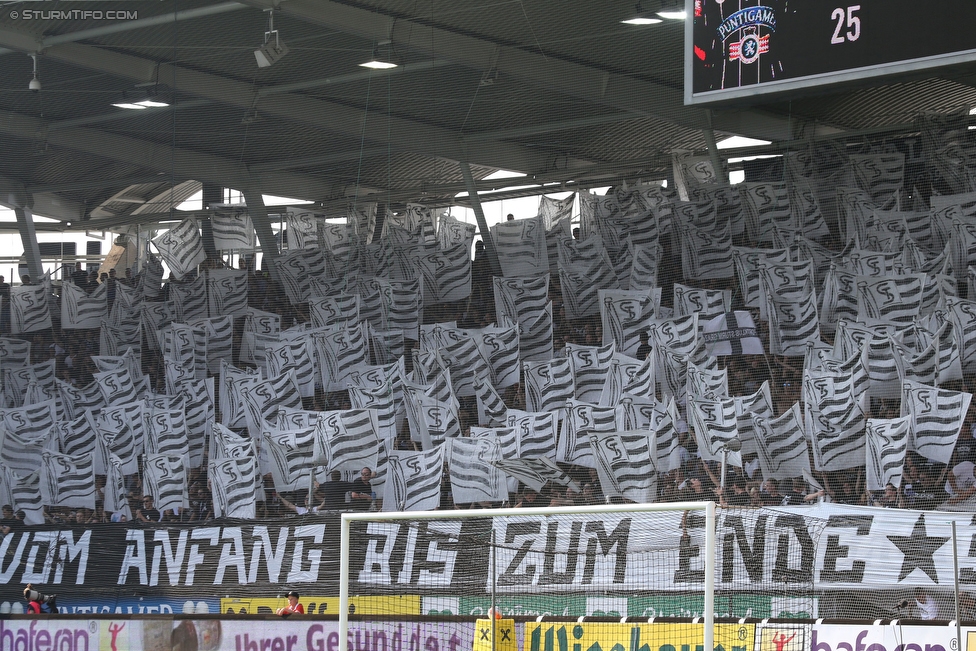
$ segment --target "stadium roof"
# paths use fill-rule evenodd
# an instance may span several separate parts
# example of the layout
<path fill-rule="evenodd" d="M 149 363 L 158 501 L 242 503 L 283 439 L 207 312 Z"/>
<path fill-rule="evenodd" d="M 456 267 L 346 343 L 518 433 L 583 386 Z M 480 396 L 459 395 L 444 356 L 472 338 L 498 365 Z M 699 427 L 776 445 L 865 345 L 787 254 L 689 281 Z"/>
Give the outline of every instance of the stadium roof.
<path fill-rule="evenodd" d="M 0 194 L 32 197 L 35 212 L 88 228 L 105 228 L 157 219 L 206 183 L 310 200 L 337 207 L 356 201 L 449 201 L 465 188 L 459 162 L 469 163 L 476 180 L 500 169 L 522 172 L 530 178 L 480 182 L 481 189 L 549 182 L 551 190 L 604 185 L 624 179 L 663 178 L 675 149 L 705 150 L 704 128 L 712 127 L 719 139 L 734 134 L 772 141 L 775 149 L 816 134 L 855 138 L 880 130 L 909 127 L 919 113 L 976 106 L 976 66 L 962 66 L 917 78 L 886 78 L 875 85 L 746 108 L 703 109 L 683 106 L 683 22 L 668 20 L 648 27 L 620 24 L 634 6 L 629 0 L 554 2 L 442 0 L 221 0 L 0 2 Z M 270 67 L 257 67 L 254 52 L 264 41 L 272 3 L 275 27 L 289 52 Z M 359 67 L 374 56 L 391 58 L 398 66 L 386 71 Z M 147 99 L 170 105 L 133 110 L 112 106 Z M 35 51 L 42 91 L 28 91 Z"/>

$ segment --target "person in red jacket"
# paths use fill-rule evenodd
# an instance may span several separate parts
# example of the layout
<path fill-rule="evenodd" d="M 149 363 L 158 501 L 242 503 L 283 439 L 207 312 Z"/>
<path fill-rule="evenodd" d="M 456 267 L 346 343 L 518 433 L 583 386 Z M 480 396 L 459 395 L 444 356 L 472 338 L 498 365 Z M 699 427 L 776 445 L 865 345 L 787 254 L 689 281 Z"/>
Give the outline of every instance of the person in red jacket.
<path fill-rule="evenodd" d="M 28 584 L 24 590 L 24 598 L 28 601 L 27 614 L 54 614 L 58 613 L 56 602 L 57 595 L 45 595 L 33 589 L 32 584 Z"/>
<path fill-rule="evenodd" d="M 280 608 L 276 612 L 279 616 L 286 617 L 290 616 L 292 614 L 305 614 L 304 607 L 299 603 L 300 595 L 295 591 L 289 591 L 286 596 L 288 600 L 288 605 Z"/>

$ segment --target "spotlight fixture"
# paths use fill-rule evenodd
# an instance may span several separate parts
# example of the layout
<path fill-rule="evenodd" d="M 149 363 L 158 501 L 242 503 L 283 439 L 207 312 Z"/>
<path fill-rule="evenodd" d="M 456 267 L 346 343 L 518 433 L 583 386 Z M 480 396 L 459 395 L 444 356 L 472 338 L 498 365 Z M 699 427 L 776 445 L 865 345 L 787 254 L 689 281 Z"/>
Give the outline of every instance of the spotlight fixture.
<path fill-rule="evenodd" d="M 672 20 L 683 20 L 686 18 L 687 14 L 682 0 L 662 0 L 661 7 L 656 14 L 662 18 Z"/>
<path fill-rule="evenodd" d="M 41 90 L 42 86 L 38 74 L 38 63 L 37 54 L 35 53 L 30 55 L 33 61 L 33 76 L 28 87 L 30 91 L 37 92 Z"/>
<path fill-rule="evenodd" d="M 378 70 L 391 69 L 399 66 L 394 62 L 392 56 L 381 56 L 379 50 L 380 46 L 391 46 L 391 41 L 387 40 L 378 43 L 373 49 L 371 58 L 369 61 L 359 64 L 359 66 Z"/>
<path fill-rule="evenodd" d="M 134 93 L 123 91 L 121 101 L 112 103 L 112 106 L 119 108 L 131 110 L 141 110 L 149 108 L 160 108 L 170 106 L 170 103 L 157 96 L 155 92 L 151 90 L 149 91 L 139 91 Z"/>
<path fill-rule="evenodd" d="M 279 37 L 278 31 L 274 29 L 273 18 L 274 10 L 269 8 L 269 25 L 268 29 L 265 33 L 263 45 L 254 51 L 254 55 L 259 68 L 263 68 L 271 66 L 287 54 L 289 50 L 282 40 Z"/>
<path fill-rule="evenodd" d="M 639 0 L 635 7 L 635 12 L 633 16 L 620 22 L 624 24 L 635 25 L 641 26 L 655 24 L 663 22 L 654 12 L 648 11 L 643 7 L 643 2 Z"/>

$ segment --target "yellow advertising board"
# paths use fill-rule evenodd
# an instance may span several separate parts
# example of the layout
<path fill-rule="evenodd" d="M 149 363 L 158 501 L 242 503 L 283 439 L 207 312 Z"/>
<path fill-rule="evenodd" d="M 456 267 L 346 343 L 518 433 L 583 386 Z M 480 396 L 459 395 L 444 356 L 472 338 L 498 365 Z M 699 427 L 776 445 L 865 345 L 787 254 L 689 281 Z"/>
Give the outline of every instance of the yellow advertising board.
<path fill-rule="evenodd" d="M 702 651 L 703 624 L 661 623 L 645 624 L 609 623 L 539 623 L 531 622 L 525 624 L 524 651 Z M 715 651 L 752 651 L 754 647 L 755 626 L 751 624 L 717 624 L 715 628 Z"/>
<path fill-rule="evenodd" d="M 364 615 L 420 615 L 421 599 L 418 595 L 403 595 L 401 596 L 372 596 L 350 597 L 350 613 Z M 287 605 L 287 598 L 221 598 L 221 613 L 246 614 L 271 614 L 281 607 Z M 311 596 L 303 595 L 300 600 L 307 614 L 338 615 L 339 597 Z"/>

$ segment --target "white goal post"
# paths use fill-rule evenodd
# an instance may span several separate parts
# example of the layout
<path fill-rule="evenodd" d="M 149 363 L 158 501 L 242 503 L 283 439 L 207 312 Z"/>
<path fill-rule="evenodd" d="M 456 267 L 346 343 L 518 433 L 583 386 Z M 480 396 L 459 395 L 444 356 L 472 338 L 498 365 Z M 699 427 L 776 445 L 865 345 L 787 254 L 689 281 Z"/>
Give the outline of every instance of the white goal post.
<path fill-rule="evenodd" d="M 450 521 L 478 518 L 492 521 L 492 540 L 494 540 L 494 523 L 505 518 L 574 516 L 583 515 L 591 516 L 629 514 L 639 518 L 640 514 L 655 512 L 699 512 L 704 514 L 704 536 L 701 562 L 704 570 L 703 583 L 703 649 L 709 651 L 714 649 L 714 619 L 716 548 L 716 504 L 710 502 L 679 502 L 594 506 L 490 509 L 441 511 L 371 512 L 342 513 L 341 521 L 339 596 L 338 614 L 339 618 L 339 640 L 347 640 L 350 599 L 350 560 L 351 524 L 358 521 L 376 522 L 437 520 Z"/>

